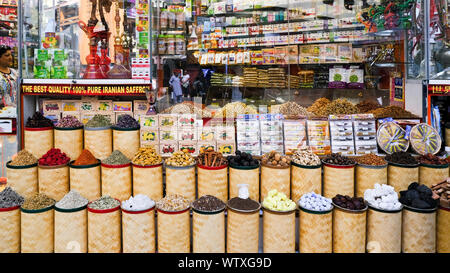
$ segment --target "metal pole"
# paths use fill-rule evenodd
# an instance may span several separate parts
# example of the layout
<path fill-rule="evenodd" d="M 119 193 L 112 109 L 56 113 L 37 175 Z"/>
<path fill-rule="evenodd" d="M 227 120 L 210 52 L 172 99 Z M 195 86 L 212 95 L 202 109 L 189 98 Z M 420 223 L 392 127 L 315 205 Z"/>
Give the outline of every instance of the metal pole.
<path fill-rule="evenodd" d="M 428 90 L 427 85 L 430 78 L 430 61 L 431 61 L 429 41 L 430 37 L 430 30 L 429 32 L 430 24 L 430 0 L 424 0 L 423 12 L 424 20 L 424 31 L 423 35 L 424 43 L 424 47 L 425 69 L 425 73 L 424 77 L 423 86 L 425 86 L 423 93 L 424 102 L 423 107 L 423 117 L 426 117 L 426 121 L 428 121 L 432 118 L 426 115 L 427 111 L 428 99 L 429 99 L 427 94 Z"/>
<path fill-rule="evenodd" d="M 22 109 L 21 96 L 22 90 L 21 92 L 22 80 L 22 69 L 23 65 L 22 62 L 23 46 L 22 48 L 23 42 L 23 31 L 24 27 L 23 16 L 23 0 L 18 0 L 18 23 L 19 21 L 18 28 L 18 53 L 17 51 L 18 57 L 18 72 L 17 87 L 16 94 L 17 100 L 16 98 L 17 104 L 17 119 L 16 130 L 17 134 L 18 150 L 22 150 L 22 130 L 21 132 L 22 116 L 23 111 Z"/>

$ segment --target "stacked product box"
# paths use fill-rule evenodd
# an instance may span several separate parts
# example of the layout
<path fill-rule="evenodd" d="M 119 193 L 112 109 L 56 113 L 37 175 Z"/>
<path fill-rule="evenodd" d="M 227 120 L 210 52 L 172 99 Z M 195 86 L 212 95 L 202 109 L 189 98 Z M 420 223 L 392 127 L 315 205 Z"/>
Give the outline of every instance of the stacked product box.
<path fill-rule="evenodd" d="M 115 120 L 113 120 L 113 122 L 117 122 L 120 116 L 125 114 L 129 115 L 133 117 L 133 102 L 131 101 L 114 101 L 112 105 L 113 107 L 113 111 L 115 115 Z"/>
<path fill-rule="evenodd" d="M 58 122 L 61 117 L 62 110 L 62 106 L 61 101 L 55 100 L 45 100 L 42 102 L 43 116 L 51 120 L 55 124 Z"/>
<path fill-rule="evenodd" d="M 158 114 L 159 140 L 159 144 L 160 154 L 163 156 L 171 156 L 174 152 L 178 151 L 178 116 L 174 114 Z"/>
<path fill-rule="evenodd" d="M 344 155 L 355 155 L 354 138 L 354 134 L 352 120 L 352 115 L 330 115 L 329 117 L 331 140 L 331 144 L 332 152 Z"/>
<path fill-rule="evenodd" d="M 243 152 L 249 153 L 255 156 L 261 156 L 260 135 L 260 128 L 259 115 L 255 114 L 239 114 L 236 120 L 237 134 L 237 149 Z"/>
<path fill-rule="evenodd" d="M 198 156 L 198 146 L 197 148 L 198 140 L 198 125 L 195 114 L 183 114 L 177 116 L 178 120 L 177 121 L 178 130 L 177 134 L 178 144 L 178 149 L 181 151 L 187 152 L 194 156 Z"/>
<path fill-rule="evenodd" d="M 153 147 L 156 149 L 155 150 L 159 151 L 159 130 L 158 126 L 159 122 L 159 116 L 157 115 L 140 115 L 140 121 L 139 119 L 140 125 L 140 143 L 141 147 Z"/>
<path fill-rule="evenodd" d="M 72 51 L 65 49 L 34 49 L 34 66 L 33 70 L 34 74 L 34 78 L 44 79 L 46 78 L 63 79 L 67 78 L 67 74 L 69 65 L 69 55 Z"/>
<path fill-rule="evenodd" d="M 198 152 L 201 153 L 206 150 L 211 149 L 215 151 L 217 150 L 216 129 L 217 128 L 213 123 L 212 125 L 211 123 L 206 126 L 198 127 Z"/>
<path fill-rule="evenodd" d="M 307 145 L 306 120 L 305 117 L 298 119 L 288 119 L 283 121 L 284 139 L 284 149 L 286 154 L 293 154 L 297 149 L 308 146 Z"/>
<path fill-rule="evenodd" d="M 235 128 L 232 124 L 232 126 L 222 125 L 218 125 L 214 128 L 216 128 L 215 135 L 217 143 L 217 147 L 216 151 L 220 152 L 225 156 L 233 155 L 235 154 L 236 146 L 235 133 Z"/>
<path fill-rule="evenodd" d="M 352 115 L 355 135 L 355 151 L 357 155 L 372 153 L 377 153 L 376 124 L 375 118 L 374 118 L 373 114 L 358 114 L 356 115 Z"/>
<path fill-rule="evenodd" d="M 283 116 L 280 114 L 260 114 L 260 123 L 261 145 L 261 153 L 263 154 L 268 153 L 272 151 L 276 151 L 283 154 L 283 147 L 284 149 L 283 140 Z"/>
<path fill-rule="evenodd" d="M 324 118 L 315 118 L 307 120 L 308 139 L 308 143 L 313 153 L 320 155 L 326 155 L 331 153 L 330 137 L 329 130 L 329 126 L 328 119 Z"/>

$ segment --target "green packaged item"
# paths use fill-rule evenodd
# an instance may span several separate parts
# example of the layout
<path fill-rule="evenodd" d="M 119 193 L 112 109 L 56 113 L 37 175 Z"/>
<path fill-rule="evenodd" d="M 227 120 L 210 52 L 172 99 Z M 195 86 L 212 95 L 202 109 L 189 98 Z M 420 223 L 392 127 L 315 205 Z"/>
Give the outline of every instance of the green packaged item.
<path fill-rule="evenodd" d="M 51 78 L 58 79 L 63 79 L 67 78 L 67 68 L 64 66 L 52 66 L 51 71 Z"/>
<path fill-rule="evenodd" d="M 51 78 L 50 77 L 50 72 L 48 68 L 46 66 L 42 65 L 35 65 L 33 70 L 34 74 L 34 78 L 41 79 Z"/>
<path fill-rule="evenodd" d="M 137 43 L 142 44 L 149 44 L 149 36 L 148 32 L 139 32 L 139 40 L 138 38 L 139 42 Z"/>
<path fill-rule="evenodd" d="M 67 54 L 66 54 L 64 49 L 56 49 L 54 50 L 53 51 L 53 60 L 56 62 L 61 62 L 67 60 Z"/>
<path fill-rule="evenodd" d="M 37 60 L 40 62 L 45 62 L 50 60 L 50 56 L 48 50 L 46 49 L 38 49 L 37 52 Z"/>

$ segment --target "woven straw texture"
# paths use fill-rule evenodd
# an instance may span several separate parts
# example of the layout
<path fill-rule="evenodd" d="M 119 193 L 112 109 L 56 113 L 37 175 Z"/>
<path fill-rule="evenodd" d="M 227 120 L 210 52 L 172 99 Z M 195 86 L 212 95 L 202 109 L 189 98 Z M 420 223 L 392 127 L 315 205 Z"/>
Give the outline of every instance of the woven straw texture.
<path fill-rule="evenodd" d="M 83 149 L 83 128 L 73 130 L 54 130 L 54 144 L 55 148 L 59 148 L 63 152 L 70 158 L 74 160 L 78 158 L 81 153 Z"/>
<path fill-rule="evenodd" d="M 215 214 L 201 214 L 194 211 L 193 214 L 193 253 L 225 253 L 225 217 L 224 212 L 219 213 Z"/>
<path fill-rule="evenodd" d="M 407 253 L 436 253 L 436 212 L 432 213 L 423 213 L 413 212 L 405 209 L 403 210 L 402 229 L 402 252 Z M 448 233 L 448 226 L 447 231 Z"/>
<path fill-rule="evenodd" d="M 276 213 L 265 210 L 263 212 L 263 253 L 295 253 L 295 211 L 288 213 Z"/>
<path fill-rule="evenodd" d="M 90 201 L 96 200 L 101 197 L 101 169 L 100 165 L 94 167 L 78 169 L 79 168 L 70 168 L 70 189 L 76 191 L 86 198 Z"/>
<path fill-rule="evenodd" d="M 118 150 L 122 152 L 127 158 L 133 158 L 134 156 L 137 152 L 140 146 L 140 130 L 126 131 L 113 130 L 113 150 Z"/>
<path fill-rule="evenodd" d="M 301 196 L 305 194 L 310 192 L 314 192 L 318 194 L 322 194 L 322 172 L 321 168 L 317 168 L 313 169 L 303 168 L 295 166 L 292 166 L 292 180 L 291 184 L 292 190 L 292 200 L 297 201 L 301 198 Z"/>
<path fill-rule="evenodd" d="M 44 212 L 38 213 L 27 213 L 21 212 L 21 253 L 53 253 L 54 249 L 54 209 L 51 209 Z"/>
<path fill-rule="evenodd" d="M 224 202 L 227 202 L 228 198 L 228 185 L 227 168 L 222 169 L 218 170 L 209 170 L 198 168 L 198 196 L 200 197 L 206 195 L 211 195 L 216 197 L 220 199 Z"/>
<path fill-rule="evenodd" d="M 143 168 L 133 167 L 133 195 L 142 194 L 146 195 L 154 200 L 160 200 L 163 196 L 163 176 L 162 165 L 154 168 Z"/>
<path fill-rule="evenodd" d="M 396 166 L 389 165 L 388 168 L 388 185 L 389 185 L 393 186 L 396 192 L 399 192 L 407 189 L 409 185 L 413 182 L 418 182 L 419 176 L 419 169 L 418 167 L 414 168 L 407 168 Z"/>
<path fill-rule="evenodd" d="M 300 210 L 299 221 L 299 253 L 332 253 L 332 212 L 325 214 L 316 214 L 310 213 Z"/>
<path fill-rule="evenodd" d="M 87 209 L 85 209 L 75 212 L 60 212 L 55 210 L 55 216 L 54 223 L 55 235 L 54 239 L 55 253 L 87 253 Z"/>
<path fill-rule="evenodd" d="M 227 212 L 227 253 L 258 253 L 259 233 L 259 211 L 251 213 L 244 213 L 238 212 L 228 209 Z"/>
<path fill-rule="evenodd" d="M 102 160 L 108 157 L 112 152 L 112 129 L 106 129 L 104 130 L 84 130 L 84 141 L 85 141 L 84 145 L 85 149 L 88 149 L 92 153 L 95 158 Z"/>
<path fill-rule="evenodd" d="M 332 198 L 338 194 L 352 196 L 354 196 L 354 168 L 335 168 L 323 165 L 324 172 L 323 187 L 323 195 L 327 198 Z"/>
<path fill-rule="evenodd" d="M 442 209 L 438 209 L 437 230 L 437 252 L 440 253 L 450 253 L 450 234 L 449 230 L 450 224 L 450 211 Z"/>
<path fill-rule="evenodd" d="M 238 197 L 238 193 L 239 189 L 237 185 L 240 184 L 248 184 L 249 198 L 256 201 L 259 201 L 259 190 L 260 192 L 259 185 L 259 169 L 247 170 L 236 169 L 229 167 L 229 195 L 230 193 L 229 199 L 236 197 Z"/>
<path fill-rule="evenodd" d="M 333 209 L 333 253 L 364 253 L 366 246 L 366 211 L 358 213 L 354 213 L 343 211 L 339 209 Z"/>
<path fill-rule="evenodd" d="M 121 210 L 117 210 L 109 213 L 95 213 L 88 211 L 88 253 L 121 253 Z"/>
<path fill-rule="evenodd" d="M 270 168 L 262 165 L 261 170 L 261 195 L 260 200 L 264 200 L 270 190 L 274 190 L 275 189 L 279 192 L 285 193 L 287 197 L 290 198 L 290 168 L 280 169 Z"/>
<path fill-rule="evenodd" d="M 38 192 L 38 167 L 37 166 L 24 169 L 19 169 L 7 168 L 7 181 L 8 185 L 14 189 L 14 190 L 25 198 L 29 198 Z"/>
<path fill-rule="evenodd" d="M 373 189 L 376 183 L 381 184 L 387 184 L 387 166 L 381 169 L 369 168 L 362 166 L 356 166 L 356 182 L 355 186 L 356 190 L 356 196 L 363 197 L 365 190 L 369 189 Z"/>
<path fill-rule="evenodd" d="M 38 131 L 32 131 L 24 130 L 24 148 L 31 153 L 37 158 L 41 158 L 47 151 L 53 148 L 54 142 L 54 129 Z"/>
<path fill-rule="evenodd" d="M 446 128 L 445 131 L 445 143 L 450 143 L 450 128 Z"/>
<path fill-rule="evenodd" d="M 154 210 L 150 210 L 152 211 L 137 214 L 133 214 L 122 212 L 122 229 L 123 251 L 125 253 L 155 253 L 155 215 Z"/>
<path fill-rule="evenodd" d="M 9 211 L 0 212 L 0 253 L 20 253 L 20 224 L 21 220 L 20 215 L 20 209 L 19 208 Z"/>
<path fill-rule="evenodd" d="M 190 201 L 194 201 L 196 197 L 196 190 L 195 167 L 185 169 L 178 169 L 166 168 L 166 194 L 178 194 L 182 195 Z"/>
<path fill-rule="evenodd" d="M 132 182 L 131 165 L 121 168 L 110 168 L 103 166 L 101 168 L 101 178 L 102 176 L 101 183 L 102 195 L 109 195 L 114 198 L 121 200 L 127 200 L 131 196 L 132 192 Z"/>
<path fill-rule="evenodd" d="M 370 209 L 368 210 L 367 225 L 367 251 L 370 253 L 400 253 L 401 249 L 401 240 L 402 218 L 402 212 L 393 213 L 389 213 L 377 211 Z"/>
<path fill-rule="evenodd" d="M 39 186 L 39 193 L 45 193 L 49 197 L 54 199 L 58 201 L 63 198 L 65 194 L 69 193 L 69 167 L 67 166 L 56 168 L 38 168 Z"/>
<path fill-rule="evenodd" d="M 157 218 L 157 222 L 158 238 L 157 242 L 158 246 L 158 253 L 190 253 L 190 217 L 189 210 L 187 211 L 182 213 L 176 214 L 170 214 L 158 213 Z"/>
<path fill-rule="evenodd" d="M 426 186 L 431 188 L 432 185 L 442 181 L 446 180 L 447 177 L 449 177 L 449 168 L 432 168 L 424 166 L 420 166 L 419 169 L 419 183 L 421 184 L 425 184 Z"/>

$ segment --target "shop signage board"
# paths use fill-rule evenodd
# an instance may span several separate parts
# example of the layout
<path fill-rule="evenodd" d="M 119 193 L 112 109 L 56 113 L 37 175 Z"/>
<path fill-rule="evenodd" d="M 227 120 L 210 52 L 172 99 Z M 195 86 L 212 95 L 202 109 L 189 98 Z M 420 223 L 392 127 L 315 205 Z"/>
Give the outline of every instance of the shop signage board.
<path fill-rule="evenodd" d="M 45 94 L 48 95 L 52 94 L 59 95 L 72 95 L 95 96 L 110 96 L 133 95 L 145 95 L 145 90 L 151 88 L 151 84 L 136 84 L 126 85 L 122 84 L 112 85 L 103 85 L 95 84 L 97 85 L 74 84 L 23 84 L 21 88 L 22 88 L 22 95 L 41 95 Z"/>

